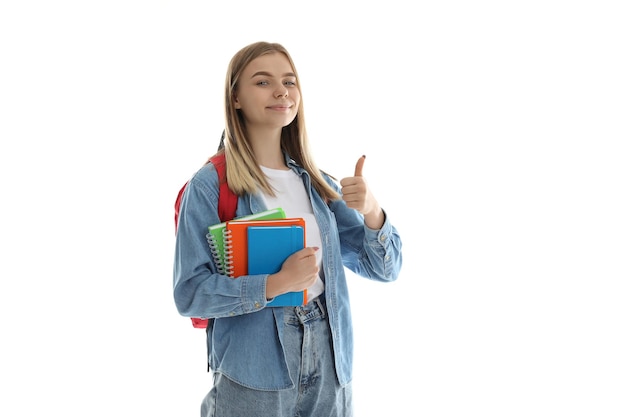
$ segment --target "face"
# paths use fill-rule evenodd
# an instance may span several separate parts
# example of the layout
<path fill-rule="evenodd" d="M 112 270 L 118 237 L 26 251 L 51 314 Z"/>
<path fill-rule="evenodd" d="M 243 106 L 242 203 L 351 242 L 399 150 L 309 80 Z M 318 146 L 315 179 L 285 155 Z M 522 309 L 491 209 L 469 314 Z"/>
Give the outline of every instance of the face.
<path fill-rule="evenodd" d="M 235 108 L 242 111 L 248 131 L 274 129 L 279 131 L 285 126 L 289 125 L 296 117 L 300 101 L 300 94 L 296 83 L 297 81 L 293 70 L 287 57 L 280 53 L 271 53 L 252 60 L 242 72 L 238 81 L 234 99 Z"/>

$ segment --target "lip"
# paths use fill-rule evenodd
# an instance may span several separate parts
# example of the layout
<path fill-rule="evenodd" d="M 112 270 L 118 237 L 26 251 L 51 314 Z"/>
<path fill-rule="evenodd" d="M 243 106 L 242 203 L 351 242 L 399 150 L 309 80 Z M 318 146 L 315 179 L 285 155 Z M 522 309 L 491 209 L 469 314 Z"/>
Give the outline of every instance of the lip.
<path fill-rule="evenodd" d="M 291 110 L 291 106 L 269 106 L 268 109 L 279 112 L 287 112 Z"/>
<path fill-rule="evenodd" d="M 291 109 L 292 105 L 288 104 L 280 104 L 276 105 L 270 106 L 268 108 L 272 110 L 281 111 L 286 111 L 290 109 Z"/>

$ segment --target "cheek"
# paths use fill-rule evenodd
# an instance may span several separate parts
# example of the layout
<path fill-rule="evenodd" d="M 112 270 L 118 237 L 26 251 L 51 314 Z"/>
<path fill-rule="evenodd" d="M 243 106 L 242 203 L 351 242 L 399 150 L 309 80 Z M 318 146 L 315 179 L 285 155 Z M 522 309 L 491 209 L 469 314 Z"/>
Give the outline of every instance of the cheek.
<path fill-rule="evenodd" d="M 248 98 L 244 98 L 240 97 L 237 102 L 240 110 L 247 111 L 249 111 L 252 107 L 253 109 L 253 105 L 252 101 Z"/>

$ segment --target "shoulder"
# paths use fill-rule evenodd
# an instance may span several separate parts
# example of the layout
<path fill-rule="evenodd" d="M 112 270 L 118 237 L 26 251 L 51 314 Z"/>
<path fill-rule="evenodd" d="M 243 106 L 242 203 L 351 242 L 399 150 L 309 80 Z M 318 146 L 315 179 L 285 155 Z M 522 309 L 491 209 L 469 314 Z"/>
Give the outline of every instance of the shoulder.
<path fill-rule="evenodd" d="M 206 191 L 213 191 L 217 190 L 219 185 L 218 176 L 217 172 L 213 164 L 207 163 L 198 170 L 191 178 L 189 183 Z"/>

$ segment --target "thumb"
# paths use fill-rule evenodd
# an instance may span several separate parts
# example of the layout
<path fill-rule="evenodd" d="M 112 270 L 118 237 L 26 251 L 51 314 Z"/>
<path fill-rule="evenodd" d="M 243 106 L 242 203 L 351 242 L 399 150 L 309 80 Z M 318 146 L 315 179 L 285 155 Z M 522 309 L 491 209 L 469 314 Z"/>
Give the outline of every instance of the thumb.
<path fill-rule="evenodd" d="M 363 167 L 365 160 L 366 156 L 364 155 L 360 157 L 356 164 L 354 177 L 355 176 L 362 176 Z"/>

